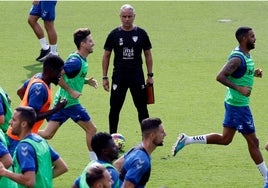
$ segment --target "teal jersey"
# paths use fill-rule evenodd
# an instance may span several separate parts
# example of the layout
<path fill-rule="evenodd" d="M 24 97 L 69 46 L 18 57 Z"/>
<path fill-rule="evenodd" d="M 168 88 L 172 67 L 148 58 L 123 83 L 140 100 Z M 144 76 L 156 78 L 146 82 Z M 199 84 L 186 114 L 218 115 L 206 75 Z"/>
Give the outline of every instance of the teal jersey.
<path fill-rule="evenodd" d="M 92 167 L 92 164 L 97 163 L 99 163 L 105 167 L 109 172 L 110 173 L 109 168 L 113 169 L 117 172 L 116 168 L 111 164 L 109 163 L 105 163 L 107 162 L 96 160 L 98 161 L 92 161 L 89 163 L 88 164 L 80 176 L 79 183 L 79 188 L 89 188 L 88 184 L 87 186 L 86 177 L 86 173 L 88 169 L 89 169 L 91 165 Z M 113 174 L 109 174 L 111 175 L 113 182 L 114 180 L 112 187 L 113 188 L 119 188 L 119 181 L 118 172 L 116 177 L 115 178 Z"/>
<path fill-rule="evenodd" d="M 0 176 L 0 188 L 4 187 L 9 188 L 17 188 L 18 184 L 17 186 L 17 183 L 10 179 L 6 177 L 2 176 Z M 0 130 L 0 139 L 3 144 L 3 147 L 4 145 L 7 149 L 7 144 L 6 140 L 5 135 L 1 129 Z M 9 170 L 12 171 L 12 167 L 13 166 L 9 167 Z M 2 157 L 1 155 L 0 157 Z"/>
<path fill-rule="evenodd" d="M 254 81 L 254 62 L 250 55 L 245 55 L 244 53 L 240 51 L 238 47 L 236 49 L 232 51 L 228 59 L 229 60 L 234 57 L 239 57 L 241 60 L 241 64 L 239 68 L 231 75 L 228 77 L 230 81 L 239 86 L 247 86 L 251 88 L 252 89 Z M 241 94 L 241 93 L 236 90 L 227 87 L 225 99 L 225 102 L 231 105 L 236 106 L 248 106 L 249 104 L 249 100 L 250 98 Z"/>
<path fill-rule="evenodd" d="M 52 183 L 53 177 L 52 164 L 49 146 L 45 139 L 39 139 L 27 138 L 22 140 L 21 139 L 20 143 L 23 142 L 29 143 L 34 148 L 36 155 L 36 160 L 37 170 L 35 173 L 35 184 L 32 188 L 52 188 L 53 186 L 53 181 Z M 22 173 L 22 172 L 21 168 L 19 164 L 20 164 L 16 156 L 17 156 L 17 149 L 14 154 L 14 171 L 17 173 Z M 18 184 L 18 188 L 25 188 L 27 187 L 20 184 Z"/>
<path fill-rule="evenodd" d="M 3 105 L 5 108 L 5 112 L 4 116 L 5 114 L 4 124 L 0 125 L 0 128 L 4 131 L 2 132 L 6 132 L 8 128 L 10 119 L 11 119 L 12 115 L 12 111 L 6 95 L 6 94 L 2 88 L 0 86 L 0 94 L 2 97 L 4 105 L 3 103 Z"/>
<path fill-rule="evenodd" d="M 70 60 L 72 60 L 73 62 L 74 59 L 81 62 L 81 67 L 79 72 L 74 77 L 70 78 L 65 74 L 64 73 L 63 78 L 67 85 L 72 89 L 81 93 L 84 85 L 85 80 L 88 70 L 88 63 L 85 58 L 84 60 L 79 54 L 75 53 L 73 53 L 69 55 L 66 62 L 67 62 Z M 67 99 L 67 105 L 64 107 L 66 108 L 73 105 L 79 104 L 79 99 L 77 98 L 72 98 L 68 92 L 64 89 L 60 87 L 56 93 L 54 100 L 54 104 L 56 104 L 59 98 L 59 97 Z"/>

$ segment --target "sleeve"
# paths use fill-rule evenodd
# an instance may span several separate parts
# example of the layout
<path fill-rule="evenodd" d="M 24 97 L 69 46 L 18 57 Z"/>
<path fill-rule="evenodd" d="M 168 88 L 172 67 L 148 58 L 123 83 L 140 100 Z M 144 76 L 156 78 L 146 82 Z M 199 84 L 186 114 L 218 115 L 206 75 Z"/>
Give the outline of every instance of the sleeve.
<path fill-rule="evenodd" d="M 116 184 L 118 181 L 119 180 L 119 176 L 117 170 L 116 170 L 113 168 L 112 167 L 108 167 L 107 169 L 109 172 L 111 176 L 113 181 L 112 188 L 116 188 Z"/>
<path fill-rule="evenodd" d="M 81 69 L 82 63 L 80 59 L 81 58 L 79 58 L 75 56 L 71 57 L 64 63 L 64 68 L 63 68 L 68 78 L 73 78 L 79 73 Z"/>
<path fill-rule="evenodd" d="M 240 78 L 245 74 L 247 67 L 245 59 L 240 53 L 233 53 L 228 60 L 230 60 L 232 58 L 236 57 L 240 59 L 241 61 L 240 67 L 232 73 L 232 76 L 235 78 Z"/>
<path fill-rule="evenodd" d="M 23 173 L 27 171 L 35 171 L 37 170 L 36 161 L 37 160 L 36 157 L 35 151 L 32 145 L 28 143 L 24 142 L 20 142 L 17 147 L 16 156 L 20 165 L 22 172 Z"/>
<path fill-rule="evenodd" d="M 9 153 L 9 152 L 6 147 L 0 139 L 0 158 L 4 156 L 5 154 Z"/>
<path fill-rule="evenodd" d="M 80 176 L 76 178 L 74 184 L 77 188 L 80 188 L 80 181 L 81 177 Z"/>
<path fill-rule="evenodd" d="M 148 50 L 152 48 L 151 42 L 147 33 L 144 29 L 143 31 L 143 39 L 144 37 L 143 44 L 143 50 Z"/>
<path fill-rule="evenodd" d="M 35 109 L 36 112 L 39 112 L 41 109 L 43 105 L 47 100 L 48 96 L 48 93 L 46 87 L 41 83 L 34 83 L 31 87 L 29 91 L 28 98 L 29 106 L 30 106 Z"/>
<path fill-rule="evenodd" d="M 113 32 L 109 33 L 109 34 L 106 39 L 104 46 L 104 50 L 111 51 L 112 51 L 114 47 L 113 36 Z"/>
<path fill-rule="evenodd" d="M 145 173 L 147 172 L 148 168 L 150 168 L 150 161 L 147 160 L 147 156 L 144 156 L 143 153 L 145 152 L 139 152 L 134 155 L 133 155 L 132 159 L 130 159 L 129 167 L 125 176 L 125 179 L 131 182 L 135 185 L 139 185 L 138 184 Z"/>
<path fill-rule="evenodd" d="M 23 87 L 26 89 L 29 83 L 30 79 L 28 79 L 23 83 Z"/>
<path fill-rule="evenodd" d="M 0 115 L 4 115 L 4 104 L 3 106 L 4 102 L 2 98 L 2 95 L 0 95 Z"/>
<path fill-rule="evenodd" d="M 53 162 L 59 159 L 60 157 L 58 153 L 50 146 L 49 145 L 50 155 L 51 153 L 51 158 L 52 162 Z"/>

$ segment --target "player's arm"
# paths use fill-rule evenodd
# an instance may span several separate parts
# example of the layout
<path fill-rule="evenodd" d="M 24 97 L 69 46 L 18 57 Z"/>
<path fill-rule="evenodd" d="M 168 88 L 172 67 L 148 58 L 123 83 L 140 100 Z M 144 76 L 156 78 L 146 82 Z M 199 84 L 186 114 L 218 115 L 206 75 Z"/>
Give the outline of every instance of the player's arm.
<path fill-rule="evenodd" d="M 124 163 L 125 159 L 124 160 L 124 156 L 122 156 L 113 162 L 113 166 L 117 169 L 118 172 L 120 172 Z"/>
<path fill-rule="evenodd" d="M 0 176 L 4 176 L 13 180 L 14 181 L 27 187 L 31 187 L 35 185 L 35 171 L 37 167 L 36 166 L 36 156 L 34 156 L 34 149 L 30 144 L 24 143 L 20 143 L 17 147 L 17 153 L 16 151 L 18 161 L 21 161 L 20 165 L 22 173 L 15 173 L 6 169 L 3 164 L 3 163 L 0 162 Z"/>
<path fill-rule="evenodd" d="M 47 111 L 43 112 L 40 111 L 46 102 L 48 98 L 48 92 L 45 86 L 41 83 L 35 83 L 30 87 L 28 95 L 28 105 L 33 108 L 36 112 L 37 115 L 36 120 L 37 121 L 41 120 L 46 118 L 65 106 L 68 103 L 66 102 L 68 101 L 59 99 L 59 100 L 55 106 L 51 109 Z"/>
<path fill-rule="evenodd" d="M 5 119 L 4 110 L 4 102 L 2 98 L 2 96 L 0 96 L 0 126 L 4 123 Z"/>
<path fill-rule="evenodd" d="M 95 88 L 96 90 L 98 88 L 98 84 L 97 80 L 92 77 L 88 78 L 85 78 L 84 84 L 87 84 Z"/>
<path fill-rule="evenodd" d="M 53 163 L 53 178 L 55 178 L 63 174 L 68 171 L 67 165 L 66 164 L 62 158 L 61 157 L 59 158 L 55 161 Z"/>
<path fill-rule="evenodd" d="M 9 168 L 13 163 L 13 161 L 11 155 L 8 153 L 7 153 L 1 157 L 0 158 L 1 163 L 2 162 L 5 167 L 5 168 Z"/>
<path fill-rule="evenodd" d="M 123 184 L 122 184 L 121 188 L 135 188 L 135 185 L 131 182 L 127 180 L 124 180 Z"/>
<path fill-rule="evenodd" d="M 67 164 L 65 162 L 59 155 L 52 147 L 48 147 L 50 148 L 50 153 L 52 162 L 53 178 L 55 178 L 63 174 L 68 171 Z"/>
<path fill-rule="evenodd" d="M 62 76 L 60 78 L 58 83 L 60 87 L 61 87 L 67 91 L 70 95 L 71 97 L 75 98 L 79 98 L 81 95 L 81 93 L 72 89 L 72 88 L 68 86 L 68 84 L 64 81 L 63 76 L 65 73 L 64 69 L 61 74 Z"/>
<path fill-rule="evenodd" d="M 24 185 L 28 187 L 31 187 L 35 185 L 35 172 L 33 171 L 27 171 L 21 174 L 17 174 L 12 172 L 12 171 L 7 170 L 4 166 L 2 162 L 0 162 L 0 176 L 4 176 L 20 184 Z"/>
<path fill-rule="evenodd" d="M 109 85 L 108 72 L 109 64 L 111 53 L 111 51 L 105 50 L 103 55 L 102 62 L 102 68 L 103 82 L 103 86 L 104 90 L 109 91 Z"/>
<path fill-rule="evenodd" d="M 151 51 L 150 49 L 146 50 L 144 52 L 145 59 L 147 70 L 147 74 L 149 74 L 153 73 L 153 61 Z M 146 82 L 147 83 L 153 84 L 153 80 L 152 76 L 148 76 Z"/>
<path fill-rule="evenodd" d="M 62 69 L 61 75 L 62 75 L 60 79 L 58 84 L 69 93 L 71 97 L 75 98 L 79 98 L 81 95 L 81 93 L 80 92 L 75 90 L 72 88 L 65 82 L 64 77 L 65 76 L 69 79 L 71 79 L 78 75 L 80 71 L 82 66 L 82 62 L 81 61 L 78 57 L 74 56 L 70 58 L 64 63 L 63 71 Z"/>
<path fill-rule="evenodd" d="M 13 166 L 13 161 L 11 156 L 5 145 L 0 141 L 0 160 L 6 169 L 7 168 L 9 168 L 12 164 Z"/>
<path fill-rule="evenodd" d="M 21 100 L 22 100 L 26 91 L 27 87 L 28 84 L 30 80 L 29 79 L 23 83 L 20 87 L 19 89 L 18 87 L 17 94 Z"/>
<path fill-rule="evenodd" d="M 67 103 L 67 101 L 68 100 L 64 99 L 59 98 L 59 99 L 53 108 L 48 110 L 49 111 L 41 112 L 39 111 L 35 113 L 37 114 L 36 121 L 38 121 L 44 119 L 53 114 L 59 110 L 65 107 Z"/>
<path fill-rule="evenodd" d="M 238 57 L 233 57 L 225 64 L 218 74 L 216 78 L 216 80 L 223 84 L 224 85 L 235 90 L 239 91 L 242 95 L 247 96 L 249 96 L 251 92 L 251 88 L 249 87 L 242 87 L 235 84 L 231 81 L 230 80 L 228 77 L 236 71 L 239 67 L 241 63 L 241 59 Z"/>

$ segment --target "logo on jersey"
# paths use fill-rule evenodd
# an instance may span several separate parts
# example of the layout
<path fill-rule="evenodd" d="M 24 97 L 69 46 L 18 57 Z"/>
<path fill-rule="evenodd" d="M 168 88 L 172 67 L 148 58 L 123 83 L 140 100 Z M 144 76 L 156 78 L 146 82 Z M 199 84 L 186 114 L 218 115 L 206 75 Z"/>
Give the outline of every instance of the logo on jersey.
<path fill-rule="evenodd" d="M 138 36 L 133 36 L 132 39 L 134 42 L 137 42 L 138 38 Z"/>
<path fill-rule="evenodd" d="M 26 146 L 24 147 L 23 145 L 21 148 L 21 152 L 22 156 L 27 156 L 28 154 L 28 147 Z"/>
<path fill-rule="evenodd" d="M 36 95 L 40 95 L 42 87 L 41 85 L 37 85 L 36 88 L 35 93 Z"/>
<path fill-rule="evenodd" d="M 142 168 L 143 164 L 145 161 L 140 159 L 139 159 L 136 165 L 137 170 L 138 169 Z"/>
<path fill-rule="evenodd" d="M 124 47 L 123 50 L 123 59 L 128 60 L 126 59 L 130 60 L 128 59 L 134 59 L 134 49 L 132 48 Z"/>
<path fill-rule="evenodd" d="M 123 38 L 119 38 L 119 46 L 122 46 L 123 44 Z"/>

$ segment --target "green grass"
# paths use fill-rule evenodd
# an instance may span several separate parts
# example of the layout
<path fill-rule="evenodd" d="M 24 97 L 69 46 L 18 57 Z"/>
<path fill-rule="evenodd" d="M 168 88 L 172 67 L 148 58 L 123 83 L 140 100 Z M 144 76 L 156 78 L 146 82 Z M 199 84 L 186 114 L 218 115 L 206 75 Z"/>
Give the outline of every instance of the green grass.
<path fill-rule="evenodd" d="M 156 104 L 149 106 L 150 115 L 162 118 L 167 134 L 164 147 L 158 148 L 152 155 L 152 171 L 150 180 L 147 187 L 152 188 L 166 187 L 173 188 L 183 187 L 220 188 L 242 188 L 262 187 L 263 183 L 260 175 L 248 153 L 246 143 L 240 134 L 236 135 L 231 145 L 227 146 L 205 145 L 192 145 L 185 148 L 175 157 L 170 156 L 171 147 L 176 139 L 178 133 L 185 132 L 190 135 L 203 134 L 211 132 L 221 132 L 222 128 L 224 87 L 215 81 L 215 76 L 225 62 L 229 53 L 237 44 L 233 34 L 238 26 L 246 25 L 253 27 L 257 38 L 256 49 L 251 52 L 253 56 L 257 67 L 263 68 L 264 74 L 263 79 L 256 79 L 254 91 L 251 98 L 251 108 L 255 119 L 257 134 L 260 140 L 260 146 L 266 160 L 268 155 L 263 146 L 268 139 L 266 135 L 268 118 L 267 91 L 268 71 L 267 58 L 268 2 L 214 2 L 196 1 L 192 2 L 182 1 L 152 2 L 132 1 L 131 3 L 136 9 L 136 24 L 146 29 L 150 36 L 153 46 L 154 72 Z M 109 94 L 102 89 L 101 82 L 101 60 L 103 52 L 103 45 L 107 35 L 112 29 L 120 24 L 119 15 L 119 7 L 125 2 L 119 2 L 59 1 L 57 5 L 57 16 L 55 24 L 58 32 L 60 56 L 65 59 L 69 53 L 76 49 L 72 37 L 73 31 L 79 27 L 89 27 L 96 44 L 94 53 L 89 56 L 90 67 L 88 76 L 93 76 L 99 80 L 100 87 L 96 90 L 92 88 L 85 87 L 80 101 L 88 110 L 97 126 L 99 131 L 108 131 Z M 1 2 L 0 3 L 1 31 L 1 39 L 0 46 L 1 51 L 0 70 L 1 80 L 0 84 L 9 94 L 13 98 L 12 109 L 19 105 L 19 99 L 16 95 L 16 90 L 26 78 L 41 70 L 41 65 L 34 61 L 39 52 L 39 44 L 27 22 L 28 12 L 30 8 L 31 2 Z M 89 158 L 85 142 L 85 134 L 76 124 L 69 120 L 60 129 L 50 143 L 61 155 L 68 165 L 69 172 L 54 180 L 55 188 L 63 188 L 70 187 L 74 180 L 88 162 Z M 127 149 L 139 142 L 141 137 L 136 112 L 130 96 L 128 95 L 120 116 L 119 132 L 127 138 Z M 228 23 L 219 23 L 218 20 L 224 18 L 233 20 Z"/>

